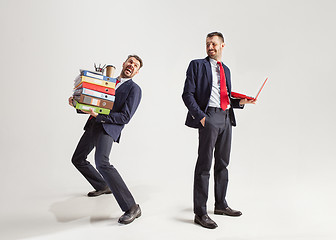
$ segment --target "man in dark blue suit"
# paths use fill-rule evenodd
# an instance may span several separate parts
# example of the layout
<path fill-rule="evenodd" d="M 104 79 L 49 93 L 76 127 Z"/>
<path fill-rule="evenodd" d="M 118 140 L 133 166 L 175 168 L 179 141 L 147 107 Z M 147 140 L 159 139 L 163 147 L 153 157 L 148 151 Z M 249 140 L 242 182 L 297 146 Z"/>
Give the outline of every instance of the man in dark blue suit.
<path fill-rule="evenodd" d="M 126 224 L 130 223 L 142 215 L 139 205 L 135 201 L 132 195 L 118 172 L 109 161 L 109 157 L 113 142 L 119 142 L 122 129 L 130 120 L 134 114 L 141 100 L 141 89 L 132 79 L 139 71 L 143 64 L 141 58 L 136 55 L 130 55 L 123 64 L 123 68 L 117 80 L 114 105 L 109 115 L 96 114 L 92 109 L 86 112 L 91 115 L 84 128 L 85 131 L 81 138 L 73 155 L 72 162 L 75 166 L 93 187 L 95 191 L 87 193 L 89 197 L 94 197 L 103 194 L 113 193 L 120 207 L 124 213 L 119 219 L 119 223 Z M 95 156 L 95 162 L 97 170 L 86 160 L 88 155 L 96 147 Z M 69 104 L 72 105 L 72 97 L 69 97 Z"/>
<path fill-rule="evenodd" d="M 226 193 L 228 181 L 228 172 L 227 168 L 230 158 L 232 126 L 236 126 L 235 118 L 233 108 L 243 108 L 246 103 L 256 103 L 252 100 L 231 98 L 231 81 L 229 68 L 222 63 L 222 52 L 225 45 L 223 35 L 218 32 L 212 32 L 207 35 L 206 42 L 206 49 L 208 57 L 191 61 L 187 70 L 185 83 L 182 98 L 188 110 L 186 125 L 193 128 L 198 128 L 199 136 L 199 140 L 198 157 L 195 169 L 194 178 L 194 209 L 195 217 L 194 222 L 206 228 L 216 228 L 217 224 L 208 216 L 206 204 L 208 197 L 208 190 L 210 171 L 213 155 L 215 159 L 214 170 L 215 192 L 215 208 L 214 213 L 219 215 L 240 216 L 242 213 L 229 207 L 226 201 Z"/>

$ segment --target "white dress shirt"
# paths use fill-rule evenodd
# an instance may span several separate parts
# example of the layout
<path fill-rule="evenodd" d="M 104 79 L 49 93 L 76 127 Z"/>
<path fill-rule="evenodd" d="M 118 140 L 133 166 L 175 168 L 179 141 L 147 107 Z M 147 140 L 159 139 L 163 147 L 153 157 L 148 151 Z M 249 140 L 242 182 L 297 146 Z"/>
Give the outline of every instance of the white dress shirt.
<path fill-rule="evenodd" d="M 215 107 L 220 108 L 220 68 L 216 60 L 210 58 L 210 62 L 212 74 L 212 86 L 210 98 L 209 102 L 209 106 L 211 107 Z M 229 105 L 228 105 L 227 109 L 231 106 Z"/>

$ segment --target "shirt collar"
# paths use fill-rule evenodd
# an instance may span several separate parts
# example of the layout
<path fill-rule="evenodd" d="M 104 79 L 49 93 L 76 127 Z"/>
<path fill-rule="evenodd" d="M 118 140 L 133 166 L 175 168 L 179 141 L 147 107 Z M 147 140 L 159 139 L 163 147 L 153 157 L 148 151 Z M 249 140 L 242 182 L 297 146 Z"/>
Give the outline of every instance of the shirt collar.
<path fill-rule="evenodd" d="M 215 66 L 217 66 L 217 61 L 211 58 L 210 59 L 210 63 Z"/>
<path fill-rule="evenodd" d="M 117 77 L 117 81 L 118 80 L 121 82 L 119 83 L 123 83 L 131 79 L 132 78 L 125 78 Z"/>

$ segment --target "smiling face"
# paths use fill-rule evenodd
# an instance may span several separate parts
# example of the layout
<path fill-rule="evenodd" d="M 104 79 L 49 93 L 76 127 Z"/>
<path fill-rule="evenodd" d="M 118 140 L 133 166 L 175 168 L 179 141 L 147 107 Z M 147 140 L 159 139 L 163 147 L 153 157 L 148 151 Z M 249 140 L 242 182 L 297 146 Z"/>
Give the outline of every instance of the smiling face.
<path fill-rule="evenodd" d="M 225 44 L 218 36 L 215 36 L 211 37 L 207 37 L 206 40 L 206 47 L 207 55 L 211 58 L 217 61 L 221 61 L 223 48 L 224 48 Z"/>
<path fill-rule="evenodd" d="M 136 75 L 139 71 L 141 64 L 140 66 L 140 61 L 138 60 L 134 57 L 129 57 L 123 64 L 123 68 L 120 75 L 121 78 L 131 78 Z"/>

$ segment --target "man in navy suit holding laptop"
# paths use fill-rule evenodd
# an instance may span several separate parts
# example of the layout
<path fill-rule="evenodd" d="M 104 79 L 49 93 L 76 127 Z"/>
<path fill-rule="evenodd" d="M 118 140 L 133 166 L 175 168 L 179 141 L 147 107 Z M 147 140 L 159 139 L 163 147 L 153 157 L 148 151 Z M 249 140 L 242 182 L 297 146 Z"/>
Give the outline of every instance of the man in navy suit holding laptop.
<path fill-rule="evenodd" d="M 105 194 L 113 193 L 120 207 L 124 213 L 119 219 L 119 223 L 128 224 L 132 222 L 137 218 L 141 216 L 141 211 L 139 206 L 135 201 L 131 193 L 118 172 L 109 161 L 109 157 L 113 142 L 119 142 L 121 132 L 124 127 L 130 120 L 134 114 L 141 100 L 141 89 L 132 79 L 143 65 L 141 58 L 136 55 L 129 55 L 124 63 L 120 75 L 117 80 L 114 105 L 109 115 L 96 114 L 92 109 L 86 112 L 91 115 L 84 128 L 85 131 L 82 136 L 73 155 L 72 162 L 79 171 L 88 181 L 93 187 L 95 191 L 87 193 L 89 197 L 93 197 Z M 96 148 L 95 155 L 95 159 L 96 169 L 86 160 L 88 155 L 94 148 Z M 69 97 L 69 103 L 72 107 L 72 97 Z"/>
<path fill-rule="evenodd" d="M 207 206 L 209 179 L 213 155 L 215 159 L 214 168 L 215 194 L 215 206 L 214 213 L 220 215 L 239 216 L 243 213 L 239 211 L 231 209 L 226 201 L 226 194 L 228 182 L 228 172 L 227 168 L 230 158 L 232 126 L 236 126 L 235 118 L 233 108 L 243 108 L 246 103 L 255 103 L 255 100 L 239 99 L 233 99 L 231 96 L 231 84 L 230 71 L 228 67 L 222 63 L 222 52 L 225 45 L 223 35 L 218 32 L 212 32 L 207 35 L 206 40 L 206 50 L 208 56 L 204 59 L 199 59 L 191 61 L 187 70 L 185 83 L 182 98 L 188 110 L 186 121 L 186 125 L 193 128 L 197 128 L 199 133 L 199 139 L 198 156 L 195 169 L 194 178 L 194 190 L 193 194 L 194 210 L 195 217 L 194 222 L 206 228 L 214 229 L 218 225 L 207 215 Z"/>

